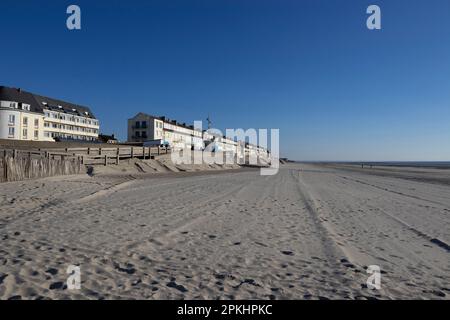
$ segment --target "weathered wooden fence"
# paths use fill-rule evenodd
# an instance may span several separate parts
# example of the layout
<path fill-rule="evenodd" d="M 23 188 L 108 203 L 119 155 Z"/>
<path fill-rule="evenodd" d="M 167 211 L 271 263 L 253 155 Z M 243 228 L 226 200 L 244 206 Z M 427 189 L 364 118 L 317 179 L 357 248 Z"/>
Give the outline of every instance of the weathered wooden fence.
<path fill-rule="evenodd" d="M 114 148 L 72 148 L 57 150 L 57 151 L 69 154 L 81 156 L 83 164 L 90 165 L 100 164 L 105 165 L 115 164 L 118 165 L 121 160 L 133 158 L 150 159 L 158 155 L 166 154 L 170 152 L 170 148 L 162 147 L 118 147 Z"/>
<path fill-rule="evenodd" d="M 68 157 L 66 156 L 57 158 L 43 157 L 18 152 L 13 155 L 6 153 L 0 154 L 0 182 L 5 182 L 26 180 L 60 175 L 79 174 L 85 170 L 79 157 Z"/>
<path fill-rule="evenodd" d="M 0 150 L 0 182 L 15 181 L 60 175 L 75 174 L 83 172 L 85 165 L 118 165 L 121 160 L 135 158 L 150 159 L 158 155 L 166 154 L 170 152 L 170 148 L 160 147 L 133 147 L 97 148 L 53 148 L 44 150 L 40 149 L 25 149 L 21 150 L 11 149 L 6 149 Z"/>

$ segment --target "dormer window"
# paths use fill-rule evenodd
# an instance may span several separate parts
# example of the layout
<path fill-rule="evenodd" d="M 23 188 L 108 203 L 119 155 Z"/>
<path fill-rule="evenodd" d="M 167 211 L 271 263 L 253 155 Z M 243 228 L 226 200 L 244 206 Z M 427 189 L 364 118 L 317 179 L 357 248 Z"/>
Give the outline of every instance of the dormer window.
<path fill-rule="evenodd" d="M 43 101 L 42 104 L 42 105 L 47 106 L 47 102 Z"/>

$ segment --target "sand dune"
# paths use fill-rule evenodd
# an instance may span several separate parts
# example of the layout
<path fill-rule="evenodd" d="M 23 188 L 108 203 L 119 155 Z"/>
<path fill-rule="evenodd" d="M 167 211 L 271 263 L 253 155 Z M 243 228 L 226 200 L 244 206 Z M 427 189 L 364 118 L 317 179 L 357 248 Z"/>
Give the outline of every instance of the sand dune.
<path fill-rule="evenodd" d="M 0 188 L 0 298 L 104 299 L 242 299 L 448 299 L 450 295 L 450 253 L 446 245 L 450 243 L 450 186 L 432 181 L 408 179 L 408 173 L 399 169 L 400 175 L 379 175 L 374 171 L 300 164 L 284 164 L 277 176 L 259 176 L 259 170 L 253 169 L 200 173 L 179 173 L 152 175 L 138 175 L 128 172 L 99 172 L 93 176 L 73 176 L 3 184 Z M 68 290 L 65 285 L 67 265 L 80 265 L 82 290 Z M 368 275 L 365 268 L 373 264 L 379 265 L 382 271 L 381 290 L 370 290 L 365 285 Z M 165 171 L 160 163 L 149 163 L 159 171 Z"/>

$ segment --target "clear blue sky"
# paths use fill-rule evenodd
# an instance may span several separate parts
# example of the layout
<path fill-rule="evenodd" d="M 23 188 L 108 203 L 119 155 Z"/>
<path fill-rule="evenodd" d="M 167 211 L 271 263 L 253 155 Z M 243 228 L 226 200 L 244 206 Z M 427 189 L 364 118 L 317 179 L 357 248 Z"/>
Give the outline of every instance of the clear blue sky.
<path fill-rule="evenodd" d="M 209 112 L 216 128 L 280 128 L 282 154 L 296 160 L 450 160 L 450 0 L 370 0 L 278 0 L 274 1 L 238 0 L 86 1 L 0 0 L 0 84 L 22 88 L 26 90 L 90 106 L 101 122 L 101 131 L 126 139 L 126 120 L 141 111 L 157 115 L 165 115 L 183 122 L 205 119 Z M 366 9 L 369 4 L 378 4 L 382 11 L 382 31 L 369 31 L 366 27 Z M 71 4 L 80 5 L 82 12 L 82 31 L 66 30 L 66 7 Z"/>

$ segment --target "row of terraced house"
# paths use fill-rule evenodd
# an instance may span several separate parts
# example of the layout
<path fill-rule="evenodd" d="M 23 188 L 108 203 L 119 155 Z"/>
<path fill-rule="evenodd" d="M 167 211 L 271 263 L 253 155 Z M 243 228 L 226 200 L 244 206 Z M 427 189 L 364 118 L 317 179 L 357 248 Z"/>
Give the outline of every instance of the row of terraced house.
<path fill-rule="evenodd" d="M 157 145 L 168 146 L 175 150 L 185 149 L 198 150 L 207 150 L 216 152 L 219 151 L 232 153 L 238 155 L 238 157 L 246 155 L 269 159 L 270 153 L 267 148 L 254 144 L 238 140 L 234 137 L 229 137 L 218 135 L 213 131 L 197 129 L 193 126 L 170 119 L 165 116 L 155 116 L 140 112 L 132 118 L 128 119 L 128 142 L 141 143 L 145 145 Z"/>
<path fill-rule="evenodd" d="M 48 141 L 69 140 L 94 142 L 99 140 L 99 133 L 100 125 L 99 121 L 88 107 L 28 92 L 18 88 L 11 88 L 0 85 L 0 139 L 39 141 Z M 158 117 L 139 112 L 135 117 L 128 119 L 128 142 L 149 145 L 164 145 L 176 150 L 182 149 L 203 150 L 208 147 L 210 151 L 218 151 L 231 152 L 239 156 L 240 152 L 249 155 L 255 155 L 261 157 L 265 157 L 270 155 L 269 151 L 265 148 L 232 138 L 218 135 L 208 131 L 195 129 L 193 125 L 189 125 L 172 120 L 164 116 Z"/>

